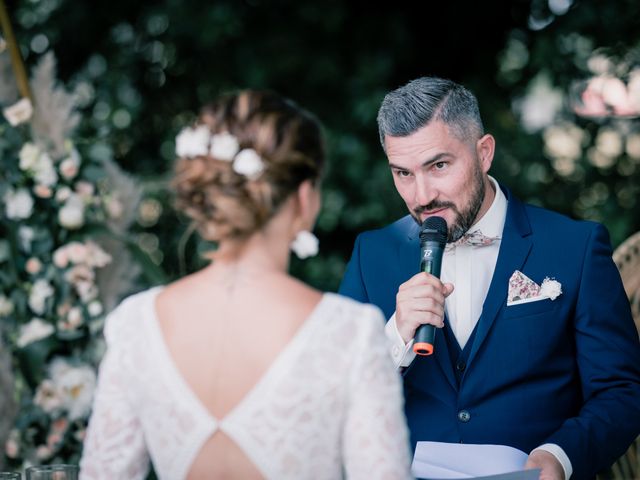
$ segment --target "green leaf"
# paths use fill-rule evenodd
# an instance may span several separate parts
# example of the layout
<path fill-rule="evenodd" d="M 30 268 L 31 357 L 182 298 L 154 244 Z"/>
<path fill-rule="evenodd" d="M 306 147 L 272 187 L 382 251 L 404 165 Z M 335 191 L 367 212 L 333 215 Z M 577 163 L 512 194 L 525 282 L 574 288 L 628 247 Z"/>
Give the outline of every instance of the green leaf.
<path fill-rule="evenodd" d="M 47 361 L 51 354 L 60 347 L 60 343 L 54 335 L 52 335 L 43 339 L 33 342 L 18 350 L 16 354 L 21 371 L 30 387 L 34 390 L 45 376 Z"/>

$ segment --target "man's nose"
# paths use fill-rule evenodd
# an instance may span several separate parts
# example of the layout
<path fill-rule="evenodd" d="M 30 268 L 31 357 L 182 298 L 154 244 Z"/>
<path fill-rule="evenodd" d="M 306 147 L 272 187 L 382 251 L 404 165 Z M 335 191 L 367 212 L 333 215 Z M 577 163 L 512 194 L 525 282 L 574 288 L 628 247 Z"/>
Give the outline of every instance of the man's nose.
<path fill-rule="evenodd" d="M 425 206 L 432 202 L 436 197 L 437 195 L 434 188 L 430 187 L 424 179 L 418 177 L 416 178 L 415 199 L 416 203 L 421 206 Z"/>

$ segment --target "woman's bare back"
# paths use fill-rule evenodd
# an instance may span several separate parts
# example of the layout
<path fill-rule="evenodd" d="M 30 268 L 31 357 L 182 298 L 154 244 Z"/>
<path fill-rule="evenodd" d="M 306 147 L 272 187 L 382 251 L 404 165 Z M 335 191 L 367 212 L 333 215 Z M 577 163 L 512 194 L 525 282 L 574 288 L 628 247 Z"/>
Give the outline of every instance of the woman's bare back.
<path fill-rule="evenodd" d="M 247 395 L 262 377 L 279 354 L 286 346 L 321 299 L 320 293 L 282 273 L 262 273 L 260 278 L 226 272 L 212 266 L 168 286 L 158 296 L 155 307 L 161 331 L 170 354 L 179 372 L 206 410 L 219 421 L 225 418 Z M 217 430 L 205 443 L 191 466 L 188 476 L 190 480 L 209 478 L 227 478 L 260 479 L 262 475 L 236 443 L 221 430 Z"/>

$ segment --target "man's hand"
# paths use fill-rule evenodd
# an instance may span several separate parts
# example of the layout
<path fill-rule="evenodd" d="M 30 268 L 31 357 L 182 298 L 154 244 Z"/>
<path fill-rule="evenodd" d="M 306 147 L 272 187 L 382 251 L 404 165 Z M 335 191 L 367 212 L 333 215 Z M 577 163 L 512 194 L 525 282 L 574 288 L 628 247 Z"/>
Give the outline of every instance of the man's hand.
<path fill-rule="evenodd" d="M 541 472 L 539 478 L 541 480 L 564 480 L 564 471 L 562 466 L 555 456 L 549 452 L 542 450 L 534 450 L 529 456 L 524 468 L 527 469 L 540 468 Z"/>
<path fill-rule="evenodd" d="M 396 299 L 396 326 L 403 340 L 407 343 L 414 338 L 416 329 L 423 324 L 430 324 L 440 328 L 444 326 L 444 306 L 445 298 L 450 295 L 454 287 L 451 283 L 443 284 L 437 277 L 421 271 L 399 287 Z"/>

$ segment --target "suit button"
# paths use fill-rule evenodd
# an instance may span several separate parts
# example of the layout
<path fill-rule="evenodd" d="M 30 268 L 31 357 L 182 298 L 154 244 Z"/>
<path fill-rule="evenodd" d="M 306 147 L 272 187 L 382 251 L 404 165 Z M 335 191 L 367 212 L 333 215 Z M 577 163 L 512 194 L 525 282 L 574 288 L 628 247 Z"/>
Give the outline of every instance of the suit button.
<path fill-rule="evenodd" d="M 461 361 L 457 363 L 456 366 L 457 371 L 462 372 L 465 370 L 466 366 L 465 362 L 463 361 Z"/>
<path fill-rule="evenodd" d="M 466 410 L 462 410 L 460 411 L 459 411 L 457 416 L 458 416 L 459 421 L 463 422 L 465 423 L 469 421 L 471 417 L 469 412 Z"/>

